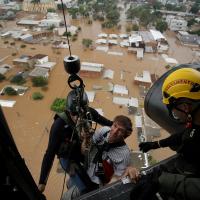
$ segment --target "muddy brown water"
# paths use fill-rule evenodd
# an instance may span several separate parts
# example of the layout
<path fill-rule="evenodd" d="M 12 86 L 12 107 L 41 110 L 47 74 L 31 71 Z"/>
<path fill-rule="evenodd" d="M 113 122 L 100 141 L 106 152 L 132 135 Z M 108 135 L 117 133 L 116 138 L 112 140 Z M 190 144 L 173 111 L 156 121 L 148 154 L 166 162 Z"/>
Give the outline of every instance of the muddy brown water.
<path fill-rule="evenodd" d="M 68 49 L 58 50 L 61 54 L 57 54 L 52 49 L 50 44 L 46 45 L 40 44 L 33 45 L 27 44 L 25 49 L 20 48 L 21 42 L 16 42 L 15 47 L 19 47 L 18 52 L 18 56 L 23 54 L 30 55 L 34 55 L 39 53 L 48 55 L 50 61 L 56 61 L 57 65 L 50 73 L 48 90 L 44 92 L 39 88 L 32 87 L 30 80 L 25 84 L 31 88 L 22 96 L 13 97 L 1 96 L 0 99 L 9 99 L 16 100 L 16 105 L 12 108 L 3 108 L 3 110 L 15 141 L 19 150 L 35 181 L 38 182 L 42 159 L 47 145 L 50 127 L 52 123 L 54 113 L 50 110 L 50 106 L 56 97 L 64 98 L 70 89 L 67 83 L 68 76 L 64 70 L 63 63 L 63 58 L 69 54 Z M 77 42 L 71 42 L 71 46 L 72 54 L 79 56 L 81 61 L 101 63 L 104 64 L 105 68 L 114 70 L 114 80 L 109 80 L 98 78 L 83 78 L 87 90 L 92 90 L 93 84 L 105 86 L 110 82 L 117 84 L 126 85 L 129 91 L 129 97 L 139 97 L 138 87 L 133 83 L 133 79 L 136 73 L 146 70 L 161 75 L 166 71 L 165 66 L 166 64 L 159 54 L 145 54 L 143 60 L 137 60 L 135 54 L 128 54 L 125 48 L 111 46 L 110 51 L 118 51 L 123 52 L 123 56 L 119 56 L 109 55 L 106 53 L 98 51 L 84 50 L 81 43 L 83 38 L 97 39 L 97 35 L 102 32 L 111 33 L 120 33 L 120 30 L 102 30 L 99 22 L 95 22 L 91 25 L 88 25 L 85 20 L 80 21 L 76 20 L 72 24 L 81 26 L 82 30 L 79 34 Z M 127 108 L 112 103 L 113 96 L 118 96 L 105 91 L 96 91 L 95 100 L 90 105 L 97 108 L 102 108 L 105 116 L 111 119 L 118 114 L 128 115 Z M 64 175 L 56 172 L 58 160 L 55 159 L 53 167 L 51 171 L 45 193 L 48 200 L 59 200 L 62 188 Z M 186 63 L 190 62 L 194 59 L 193 54 L 191 49 L 177 44 L 175 36 L 172 32 L 166 35 L 170 45 L 170 49 L 168 55 L 177 59 L 179 63 Z M 15 57 L 11 56 L 12 52 L 16 52 L 16 48 L 10 48 L 9 45 L 4 44 L 5 39 L 1 39 L 0 44 L 0 58 L 10 55 L 3 63 L 12 65 L 12 61 Z M 170 149 L 155 150 L 152 154 L 156 160 L 161 160 L 173 154 Z M 126 141 L 130 148 L 134 150 L 138 150 L 136 139 L 135 128 L 133 133 Z M 34 91 L 41 91 L 44 95 L 44 99 L 40 101 L 35 101 L 30 98 Z M 15 66 L 7 75 L 7 79 L 17 72 L 23 69 Z M 4 85 L 9 84 L 9 81 L 0 82 L 0 90 Z M 124 70 L 124 80 L 120 79 L 121 70 Z M 165 131 L 162 131 L 162 139 L 168 135 Z M 134 119 L 133 114 L 129 116 L 134 124 Z"/>

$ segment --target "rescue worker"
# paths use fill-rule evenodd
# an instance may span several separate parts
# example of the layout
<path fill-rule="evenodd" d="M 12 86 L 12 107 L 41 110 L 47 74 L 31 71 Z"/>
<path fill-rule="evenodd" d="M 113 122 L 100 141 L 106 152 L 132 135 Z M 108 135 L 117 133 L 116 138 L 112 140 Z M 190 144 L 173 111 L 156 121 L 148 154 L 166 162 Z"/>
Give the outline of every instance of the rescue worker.
<path fill-rule="evenodd" d="M 182 132 L 174 134 L 165 139 L 152 142 L 144 142 L 139 145 L 140 149 L 144 152 L 147 152 L 152 149 L 162 148 L 167 147 L 178 146 L 177 153 L 177 157 L 172 161 L 161 166 L 145 177 L 141 178 L 136 185 L 131 194 L 131 199 L 138 200 L 155 199 L 155 193 L 158 191 L 163 199 L 178 200 L 186 199 L 189 200 L 200 200 L 200 160 L 198 156 L 200 155 L 200 73 L 198 70 L 191 68 L 180 68 L 168 75 L 168 76 L 164 81 L 162 88 L 163 102 L 167 107 L 169 112 L 169 116 L 171 117 L 179 123 L 183 123 L 186 129 Z"/>
<path fill-rule="evenodd" d="M 64 165 L 68 173 L 70 171 L 71 161 L 76 163 L 80 163 L 84 162 L 84 157 L 81 153 L 81 141 L 79 136 L 75 127 L 77 123 L 80 110 L 87 108 L 86 115 L 90 114 L 89 115 L 91 118 L 89 124 L 92 121 L 96 122 L 104 126 L 111 126 L 112 122 L 99 114 L 96 110 L 88 106 L 88 99 L 85 91 L 82 98 L 80 102 L 77 101 L 77 91 L 73 90 L 69 92 L 66 101 L 66 109 L 64 113 L 60 114 L 56 114 L 54 117 L 54 121 L 51 127 L 47 149 L 42 162 L 41 170 L 38 187 L 41 192 L 43 192 L 47 183 L 48 177 L 54 161 L 55 155 L 61 160 L 61 165 Z M 72 183 L 82 184 L 81 178 L 77 174 L 70 177 Z M 89 119 L 85 119 L 87 124 Z"/>

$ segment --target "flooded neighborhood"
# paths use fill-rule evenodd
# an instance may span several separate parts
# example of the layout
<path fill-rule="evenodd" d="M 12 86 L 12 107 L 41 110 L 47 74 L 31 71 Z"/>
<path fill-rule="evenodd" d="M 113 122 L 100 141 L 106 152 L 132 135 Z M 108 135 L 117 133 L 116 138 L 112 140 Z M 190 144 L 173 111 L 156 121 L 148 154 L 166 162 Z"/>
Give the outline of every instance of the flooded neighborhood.
<path fill-rule="evenodd" d="M 134 155 L 138 155 L 137 159 L 141 160 L 138 144 L 142 141 L 153 141 L 167 137 L 169 134 L 150 119 L 144 112 L 144 101 L 145 95 L 154 82 L 166 72 L 175 66 L 181 64 L 199 62 L 200 57 L 199 44 L 199 36 L 190 36 L 186 29 L 173 30 L 168 22 L 168 28 L 162 32 L 157 29 L 151 24 L 145 26 L 135 22 L 140 19 L 136 18 L 127 20 L 126 14 L 128 9 L 136 6 L 138 2 L 142 7 L 142 2 L 119 1 L 118 4 L 121 15 L 117 26 L 109 27 L 102 27 L 102 21 L 78 15 L 74 18 L 67 8 L 65 13 L 68 30 L 66 32 L 62 10 L 58 10 L 54 1 L 40 1 L 44 5 L 33 8 L 31 1 L 17 2 L 11 1 L 6 3 L 0 0 L 0 11 L 6 14 L 16 6 L 13 19 L 0 19 L 0 73 L 2 77 L 0 83 L 0 103 L 17 147 L 36 183 L 38 184 L 42 160 L 48 144 L 49 134 L 55 113 L 51 108 L 56 98 L 65 99 L 71 89 L 67 83 L 69 75 L 64 68 L 64 58 L 70 55 L 67 37 L 69 37 L 71 54 L 79 57 L 81 65 L 79 76 L 83 79 L 90 106 L 94 108 L 104 116 L 111 120 L 117 115 L 122 114 L 130 117 L 133 124 L 133 134 L 127 138 L 126 142 Z M 45 193 L 48 200 L 60 199 L 64 177 L 64 173 L 60 172 L 59 159 L 55 159 L 49 178 Z M 148 166 L 153 161 L 157 162 L 175 154 L 170 148 L 150 152 L 151 161 L 148 159 Z M 175 11 L 167 13 L 159 11 L 164 15 L 166 20 L 173 19 L 180 17 L 180 13 Z M 65 1 L 66 7 L 77 6 L 79 1 Z M 37 76 L 48 82 L 42 86 L 37 85 Z M 126 30 L 134 24 L 138 25 L 138 29 Z M 188 16 L 181 14 L 182 20 L 188 21 Z M 15 96 L 10 94 L 8 88 L 17 92 Z M 20 76 L 21 84 L 13 79 Z M 143 168 L 147 164 L 144 157 Z M 188 13 L 188 8 L 184 12 Z"/>

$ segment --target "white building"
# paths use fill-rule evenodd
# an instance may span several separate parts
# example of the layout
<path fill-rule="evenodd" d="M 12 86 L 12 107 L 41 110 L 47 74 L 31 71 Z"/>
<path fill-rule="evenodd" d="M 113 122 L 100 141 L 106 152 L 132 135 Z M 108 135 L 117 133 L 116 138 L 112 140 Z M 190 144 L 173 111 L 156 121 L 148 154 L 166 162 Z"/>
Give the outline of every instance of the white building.
<path fill-rule="evenodd" d="M 173 31 L 186 31 L 187 29 L 187 21 L 182 18 L 177 18 L 174 16 L 170 16 L 172 15 L 166 17 L 166 21 L 168 25 L 168 28 Z"/>
<path fill-rule="evenodd" d="M 129 40 L 130 46 L 138 48 L 136 47 L 140 47 L 140 43 L 143 41 L 141 36 L 136 34 L 132 34 L 129 38 Z"/>
<path fill-rule="evenodd" d="M 88 77 L 97 77 L 101 76 L 103 71 L 104 65 L 99 63 L 92 63 L 86 62 L 82 62 L 81 64 L 80 75 Z"/>
<path fill-rule="evenodd" d="M 39 26 L 42 27 L 50 27 L 54 26 L 55 27 L 59 27 L 62 20 L 60 19 L 43 19 L 45 20 L 41 20 Z"/>
<path fill-rule="evenodd" d="M 70 25 L 67 25 L 67 32 L 70 32 L 71 34 L 72 35 L 77 34 L 78 30 L 78 27 Z M 62 35 L 66 32 L 66 28 L 64 27 L 56 27 L 58 28 L 54 28 L 54 32 L 58 32 L 56 33 L 60 36 L 64 36 Z"/>
<path fill-rule="evenodd" d="M 49 70 L 45 68 L 37 67 L 33 69 L 29 74 L 30 77 L 41 77 L 39 76 L 46 78 L 50 77 L 49 76 Z"/>
<path fill-rule="evenodd" d="M 49 70 L 50 71 L 53 69 L 56 64 L 55 62 L 46 62 L 42 64 L 35 64 L 34 66 L 36 67 L 45 68 Z"/>
<path fill-rule="evenodd" d="M 179 3 L 179 1 L 177 0 L 159 0 L 159 2 L 160 2 L 164 5 L 169 4 L 174 5 L 178 5 Z M 185 0 L 183 0 L 183 1 L 184 1 Z"/>
<path fill-rule="evenodd" d="M 123 105 L 127 107 L 133 107 L 138 108 L 139 106 L 138 99 L 136 98 L 130 97 L 132 98 L 117 97 L 113 97 L 113 103 L 120 105 Z"/>
<path fill-rule="evenodd" d="M 37 65 L 38 64 L 43 64 L 47 62 L 48 62 L 48 55 L 40 54 L 35 55 L 32 59 L 34 59 Z"/>
<path fill-rule="evenodd" d="M 113 88 L 113 93 L 119 94 L 123 96 L 124 95 L 128 95 L 128 90 L 126 86 L 122 85 L 115 84 Z"/>
<path fill-rule="evenodd" d="M 108 36 L 108 34 L 104 33 L 100 33 L 99 35 L 98 33 L 98 38 L 107 38 Z"/>
<path fill-rule="evenodd" d="M 142 74 L 136 73 L 136 76 L 134 78 L 134 82 L 139 85 L 141 85 L 150 86 L 152 82 L 151 77 L 151 75 L 149 71 L 145 71 L 145 69 Z"/>
<path fill-rule="evenodd" d="M 36 20 L 26 19 L 22 19 L 17 22 L 15 23 L 18 25 L 31 26 L 38 26 L 40 22 L 41 21 Z"/>

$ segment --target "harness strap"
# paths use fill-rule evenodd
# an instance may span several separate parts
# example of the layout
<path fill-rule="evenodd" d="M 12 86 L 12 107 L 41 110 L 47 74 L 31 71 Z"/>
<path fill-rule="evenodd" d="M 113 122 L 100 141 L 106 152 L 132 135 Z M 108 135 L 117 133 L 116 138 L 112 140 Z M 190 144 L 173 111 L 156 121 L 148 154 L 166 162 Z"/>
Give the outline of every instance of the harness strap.
<path fill-rule="evenodd" d="M 111 170 L 111 166 L 110 164 L 108 165 L 105 160 L 102 159 L 102 155 L 104 151 L 108 152 L 110 149 L 118 147 L 123 146 L 127 143 L 123 142 L 125 141 L 121 141 L 116 143 L 110 143 L 106 142 L 105 141 L 103 145 L 100 145 L 96 144 L 96 146 L 98 150 L 93 160 L 93 163 L 96 164 L 97 168 L 96 177 L 97 175 L 103 184 L 104 184 L 109 182 L 111 177 L 114 172 L 113 167 Z M 105 138 L 109 132 L 108 130 L 107 132 L 103 134 L 104 139 Z M 106 171 L 105 172 L 106 168 L 105 170 L 106 167 L 109 172 L 109 175 L 105 173 Z M 108 175 L 109 177 L 106 176 Z"/>
<path fill-rule="evenodd" d="M 75 125 L 75 124 L 71 119 L 69 115 L 69 113 L 64 112 L 60 113 L 56 113 L 54 120 L 55 119 L 58 117 L 59 117 L 68 125 L 72 127 L 76 126 Z"/>

